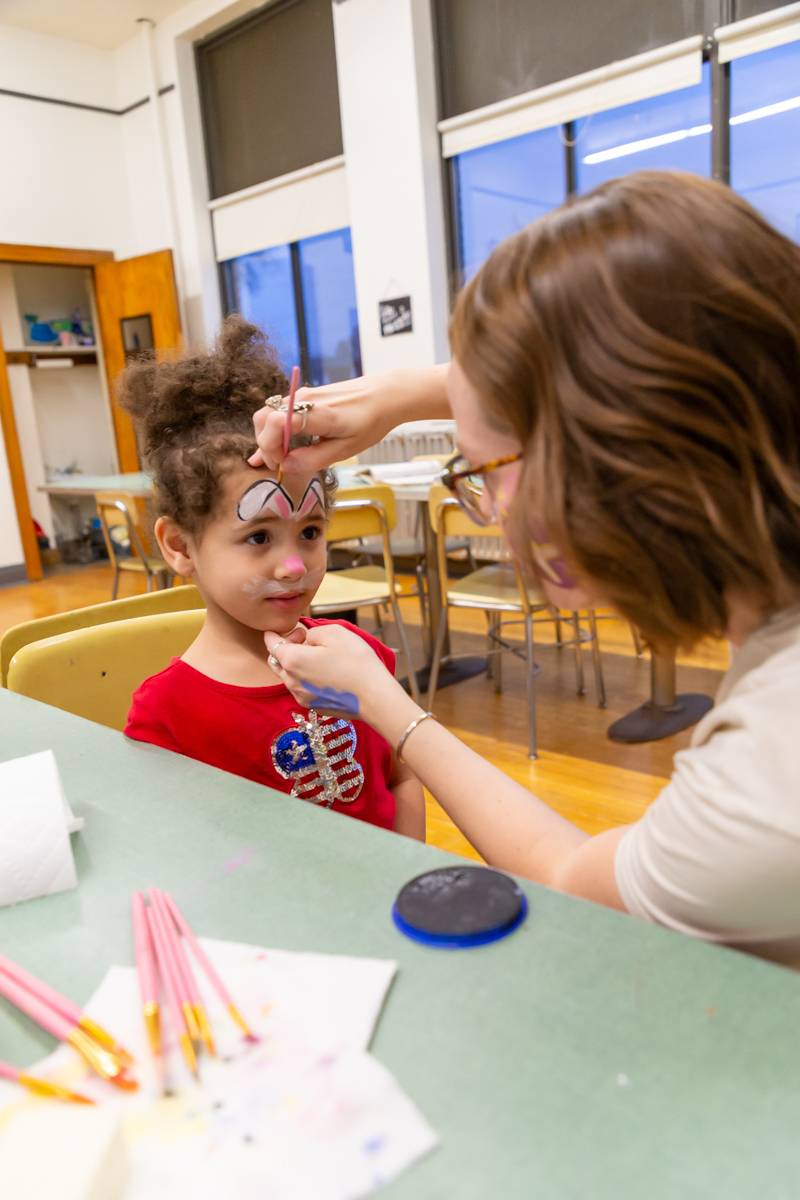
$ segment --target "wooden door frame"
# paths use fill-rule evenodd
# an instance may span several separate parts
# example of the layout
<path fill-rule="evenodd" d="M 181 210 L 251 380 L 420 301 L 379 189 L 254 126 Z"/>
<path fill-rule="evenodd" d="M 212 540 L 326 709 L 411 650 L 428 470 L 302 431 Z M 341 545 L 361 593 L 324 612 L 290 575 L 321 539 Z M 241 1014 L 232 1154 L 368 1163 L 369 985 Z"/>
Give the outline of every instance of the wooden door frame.
<path fill-rule="evenodd" d="M 6 358 L 0 333 L 0 427 L 5 443 L 13 495 L 24 554 L 26 573 L 30 581 L 42 580 L 43 575 L 41 556 L 34 529 L 21 449 L 6 366 Z M 115 259 L 114 252 L 105 250 L 89 250 L 17 244 L 0 243 L 0 263 L 52 266 L 94 267 L 99 263 Z"/>

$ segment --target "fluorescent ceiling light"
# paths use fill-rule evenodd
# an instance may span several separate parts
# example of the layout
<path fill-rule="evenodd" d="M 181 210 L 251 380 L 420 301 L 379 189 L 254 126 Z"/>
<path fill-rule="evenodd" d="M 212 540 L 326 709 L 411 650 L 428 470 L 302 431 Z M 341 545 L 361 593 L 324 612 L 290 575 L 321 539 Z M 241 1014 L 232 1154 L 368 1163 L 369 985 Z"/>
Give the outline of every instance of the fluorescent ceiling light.
<path fill-rule="evenodd" d="M 705 135 L 710 133 L 712 129 L 710 123 L 626 143 L 587 155 L 581 161 L 588 165 L 599 163 L 634 154 L 660 146 L 678 142 L 690 137 Z M 730 125 L 735 126 L 800 108 L 800 96 L 796 96 L 768 105 L 751 110 L 730 118 Z"/>
<path fill-rule="evenodd" d="M 742 113 L 730 119 L 730 126 L 742 124 L 795 109 L 800 108 L 800 95 L 779 102 Z"/>
<path fill-rule="evenodd" d="M 585 164 L 595 164 L 634 154 L 660 146 L 684 140 L 690 137 L 705 135 L 709 134 L 712 129 L 711 123 L 680 130 L 633 141 L 586 155 L 581 161 Z"/>

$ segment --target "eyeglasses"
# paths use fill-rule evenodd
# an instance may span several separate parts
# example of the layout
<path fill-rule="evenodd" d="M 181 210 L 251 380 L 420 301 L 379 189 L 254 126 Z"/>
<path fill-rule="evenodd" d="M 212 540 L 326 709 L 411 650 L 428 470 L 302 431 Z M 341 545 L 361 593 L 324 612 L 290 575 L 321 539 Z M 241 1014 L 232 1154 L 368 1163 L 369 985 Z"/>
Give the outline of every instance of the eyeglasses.
<path fill-rule="evenodd" d="M 495 459 L 477 467 L 470 466 L 465 458 L 459 454 L 450 459 L 445 466 L 440 482 L 453 494 L 462 508 L 476 524 L 485 525 L 493 524 L 493 517 L 486 513 L 482 505 L 482 499 L 486 491 L 486 483 L 485 476 L 498 468 L 522 460 L 522 451 L 514 454 Z"/>

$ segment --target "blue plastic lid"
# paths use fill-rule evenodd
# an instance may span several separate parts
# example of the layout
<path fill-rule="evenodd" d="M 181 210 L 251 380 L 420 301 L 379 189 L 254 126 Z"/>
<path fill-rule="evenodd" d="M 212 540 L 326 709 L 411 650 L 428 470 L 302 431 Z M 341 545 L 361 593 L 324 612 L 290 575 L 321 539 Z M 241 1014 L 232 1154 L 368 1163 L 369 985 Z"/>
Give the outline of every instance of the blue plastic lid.
<path fill-rule="evenodd" d="M 528 910 L 527 899 L 514 880 L 499 872 L 481 866 L 458 866 L 437 869 L 415 877 L 400 890 L 392 910 L 393 922 L 404 935 L 423 944 L 443 948 L 465 948 L 489 943 L 501 939 L 515 930 L 524 920 Z"/>

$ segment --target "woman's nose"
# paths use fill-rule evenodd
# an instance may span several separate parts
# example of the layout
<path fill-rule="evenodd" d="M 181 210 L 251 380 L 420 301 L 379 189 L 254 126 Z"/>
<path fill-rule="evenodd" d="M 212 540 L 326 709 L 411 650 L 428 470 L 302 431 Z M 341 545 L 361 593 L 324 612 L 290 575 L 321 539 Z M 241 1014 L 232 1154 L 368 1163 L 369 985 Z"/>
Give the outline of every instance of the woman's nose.
<path fill-rule="evenodd" d="M 494 524 L 497 519 L 497 512 L 494 498 L 488 488 L 484 488 L 479 500 L 481 511 L 488 522 Z"/>
<path fill-rule="evenodd" d="M 306 572 L 306 568 L 302 559 L 297 555 L 290 555 L 281 562 L 275 573 L 276 577 L 286 579 L 296 579 L 302 577 Z"/>

